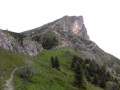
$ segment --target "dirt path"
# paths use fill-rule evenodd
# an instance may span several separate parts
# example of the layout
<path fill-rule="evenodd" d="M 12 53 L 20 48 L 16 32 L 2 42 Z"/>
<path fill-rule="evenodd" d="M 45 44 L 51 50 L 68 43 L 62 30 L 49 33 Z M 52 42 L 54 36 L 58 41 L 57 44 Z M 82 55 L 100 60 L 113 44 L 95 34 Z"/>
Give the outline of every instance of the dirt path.
<path fill-rule="evenodd" d="M 11 81 L 13 81 L 14 73 L 17 69 L 18 70 L 17 66 L 16 68 L 14 68 L 10 75 L 10 78 L 6 80 L 5 85 L 5 86 L 4 90 L 14 90 L 13 82 Z"/>

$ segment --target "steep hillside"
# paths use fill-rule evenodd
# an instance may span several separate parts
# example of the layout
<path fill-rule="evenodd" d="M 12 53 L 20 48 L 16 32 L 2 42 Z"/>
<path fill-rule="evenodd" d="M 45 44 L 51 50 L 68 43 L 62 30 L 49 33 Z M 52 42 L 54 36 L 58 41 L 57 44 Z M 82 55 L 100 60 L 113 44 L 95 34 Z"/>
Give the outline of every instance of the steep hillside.
<path fill-rule="evenodd" d="M 71 47 L 75 49 L 75 50 L 80 52 L 81 54 L 82 52 L 82 56 L 86 58 L 90 58 L 92 60 L 97 60 L 98 63 L 106 65 L 109 70 L 113 73 L 116 74 L 116 71 L 119 76 L 120 72 L 120 69 L 119 71 L 120 65 L 120 60 L 117 58 L 105 52 L 97 46 L 97 44 L 90 40 L 89 35 L 88 36 L 86 28 L 84 24 L 83 17 L 81 16 L 75 17 L 77 16 L 65 16 L 57 20 L 52 22 L 45 25 L 32 30 L 24 32 L 23 34 L 32 38 L 32 40 L 36 41 L 42 44 L 43 48 L 44 48 L 48 49 L 53 48 L 59 49 L 65 47 Z M 52 43 L 49 43 L 50 42 Z M 49 45 L 49 48 L 48 47 Z"/>
<path fill-rule="evenodd" d="M 9 79 L 9 76 L 11 72 L 15 67 L 19 67 L 23 65 L 25 60 L 30 59 L 28 56 L 17 54 L 19 53 L 16 53 L 6 50 L 1 47 L 0 48 L 0 90 L 2 90 L 4 86 L 5 81 L 8 77 Z"/>
<path fill-rule="evenodd" d="M 43 89 L 52 90 L 62 90 L 78 90 L 80 89 L 73 85 L 74 81 L 74 72 L 70 69 L 73 55 L 80 56 L 81 56 L 81 54 L 73 49 L 68 47 L 57 50 L 43 50 L 39 55 L 35 57 L 31 57 L 23 55 L 23 54 L 21 55 L 17 53 L 12 52 L 4 49 L 0 47 L 0 83 L 0 90 L 2 90 L 4 89 L 5 81 L 6 80 L 10 77 L 10 74 L 14 68 L 19 67 L 17 68 L 21 68 L 15 72 L 13 79 L 14 78 L 13 82 L 14 90 L 38 90 L 36 89 L 45 90 Z M 24 68 L 26 61 L 28 62 L 32 62 L 33 63 L 33 67 L 30 68 L 35 68 L 32 70 L 36 71 L 37 69 L 37 73 L 29 80 L 25 80 L 25 79 L 20 77 L 19 74 L 22 71 L 24 71 Z M 57 70 L 53 68 L 51 68 L 50 59 L 51 56 L 56 56 L 59 58 L 60 66 L 60 70 Z M 103 90 L 103 89 L 97 86 L 90 83 L 91 82 L 86 81 L 86 86 L 88 90 Z M 22 68 L 20 67 L 24 67 Z"/>
<path fill-rule="evenodd" d="M 74 84 L 74 73 L 71 69 L 70 66 L 71 68 L 72 57 L 73 55 L 77 55 L 80 56 L 80 54 L 72 49 L 67 47 L 68 48 L 63 48 L 59 50 L 43 50 L 43 52 L 42 52 L 32 60 L 34 62 L 35 66 L 37 66 L 38 71 L 36 75 L 35 75 L 31 78 L 30 79 L 30 80 L 25 81 L 24 78 L 20 78 L 18 75 L 20 71 L 16 72 L 14 81 L 16 90 L 40 90 L 38 89 L 42 90 L 46 90 L 44 89 L 49 90 L 84 90 L 82 89 L 77 88 Z M 53 57 L 57 56 L 58 57 L 60 65 L 60 70 L 58 70 L 54 68 L 51 67 L 51 63 L 50 59 L 52 55 Z M 103 90 L 103 89 L 86 81 L 86 86 L 88 90 Z M 69 54 L 67 53 L 70 52 Z"/>

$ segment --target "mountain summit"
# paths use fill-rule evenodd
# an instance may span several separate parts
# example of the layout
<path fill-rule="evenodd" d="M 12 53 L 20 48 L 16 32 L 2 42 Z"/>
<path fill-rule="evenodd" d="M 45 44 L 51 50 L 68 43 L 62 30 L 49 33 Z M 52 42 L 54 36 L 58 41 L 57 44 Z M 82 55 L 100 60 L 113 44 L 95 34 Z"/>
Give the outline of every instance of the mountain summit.
<path fill-rule="evenodd" d="M 78 36 L 87 40 L 89 40 L 89 36 L 88 36 L 86 28 L 83 21 L 83 17 L 81 16 L 76 17 L 78 16 L 64 16 L 64 17 L 60 19 L 55 23 L 55 27 L 53 27 L 57 29 L 62 28 L 60 29 L 67 33 L 72 34 L 74 34 Z"/>
<path fill-rule="evenodd" d="M 53 22 L 47 24 L 41 27 L 31 30 L 32 32 L 33 33 L 34 33 L 39 30 L 42 29 L 42 30 L 46 28 L 46 30 L 41 33 L 46 33 L 44 32 L 49 31 L 51 29 L 56 32 L 63 32 L 70 35 L 71 34 L 77 35 L 78 36 L 87 40 L 89 40 L 89 34 L 88 36 L 86 28 L 84 24 L 83 17 L 81 16 L 65 16 Z M 28 31 L 25 33 L 29 33 L 31 31 Z M 49 29 L 49 30 L 47 29 L 48 27 Z"/>

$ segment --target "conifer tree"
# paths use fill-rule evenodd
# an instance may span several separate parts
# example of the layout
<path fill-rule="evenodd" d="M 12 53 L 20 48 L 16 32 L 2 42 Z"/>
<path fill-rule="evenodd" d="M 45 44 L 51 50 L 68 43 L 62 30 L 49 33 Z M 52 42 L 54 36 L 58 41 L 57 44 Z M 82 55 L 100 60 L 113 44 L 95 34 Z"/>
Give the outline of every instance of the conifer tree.
<path fill-rule="evenodd" d="M 54 58 L 53 55 L 50 59 L 52 68 L 55 68 L 59 70 L 59 61 L 57 55 L 54 60 Z"/>
<path fill-rule="evenodd" d="M 107 81 L 111 81 L 112 79 L 112 77 L 108 71 L 106 74 L 106 79 Z"/>
<path fill-rule="evenodd" d="M 89 74 L 87 74 L 86 79 L 87 77 L 87 81 L 91 82 L 91 78 Z"/>
<path fill-rule="evenodd" d="M 89 61 L 91 60 L 87 58 L 85 61 L 85 64 L 90 64 L 91 61 Z"/>
<path fill-rule="evenodd" d="M 73 56 L 71 67 L 73 69 L 75 68 L 76 60 L 77 62 L 77 57 L 75 56 Z"/>
<path fill-rule="evenodd" d="M 55 67 L 54 64 L 55 61 L 53 56 L 49 59 L 51 60 L 51 65 L 53 69 Z"/>
<path fill-rule="evenodd" d="M 82 89 L 86 90 L 86 83 L 85 83 L 83 70 L 81 65 L 77 62 L 76 64 L 75 71 L 75 85 L 76 85 L 80 88 L 84 88 Z"/>
<path fill-rule="evenodd" d="M 93 82 L 93 84 L 97 85 L 98 83 L 98 76 L 96 75 L 94 75 Z"/>
<path fill-rule="evenodd" d="M 100 83 L 100 87 L 105 88 L 106 86 L 106 80 L 103 78 L 102 78 Z"/>
<path fill-rule="evenodd" d="M 55 63 L 55 68 L 58 69 L 59 69 L 59 61 L 57 55 L 55 58 L 55 62 L 54 65 Z"/>

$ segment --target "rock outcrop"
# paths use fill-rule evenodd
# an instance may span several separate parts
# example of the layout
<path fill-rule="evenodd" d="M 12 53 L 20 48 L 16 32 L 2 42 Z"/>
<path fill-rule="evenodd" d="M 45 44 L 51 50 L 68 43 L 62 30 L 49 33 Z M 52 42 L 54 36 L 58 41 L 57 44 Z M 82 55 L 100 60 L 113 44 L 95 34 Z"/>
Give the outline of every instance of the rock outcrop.
<path fill-rule="evenodd" d="M 87 40 L 89 40 L 89 36 L 88 36 L 86 28 L 83 21 L 83 17 L 81 16 L 76 17 L 78 16 L 65 16 L 56 22 L 55 23 L 52 27 L 52 29 L 60 30 L 63 31 L 68 34 L 73 34 L 78 36 Z"/>
<path fill-rule="evenodd" d="M 42 45 L 39 43 L 35 41 L 32 41 L 30 37 L 27 37 L 23 39 L 23 45 L 24 49 L 28 55 L 32 56 L 36 56 L 37 54 L 43 50 Z"/>
<path fill-rule="evenodd" d="M 0 31 L 0 46 L 7 50 L 9 50 L 13 52 L 16 52 L 29 55 L 31 56 L 35 56 L 40 52 L 43 50 L 42 46 L 39 42 L 39 44 L 36 42 L 31 40 L 31 38 L 27 37 L 27 36 L 23 38 L 20 40 L 19 40 L 10 34 L 11 33 L 15 34 L 15 33 L 7 31 L 1 30 Z"/>

